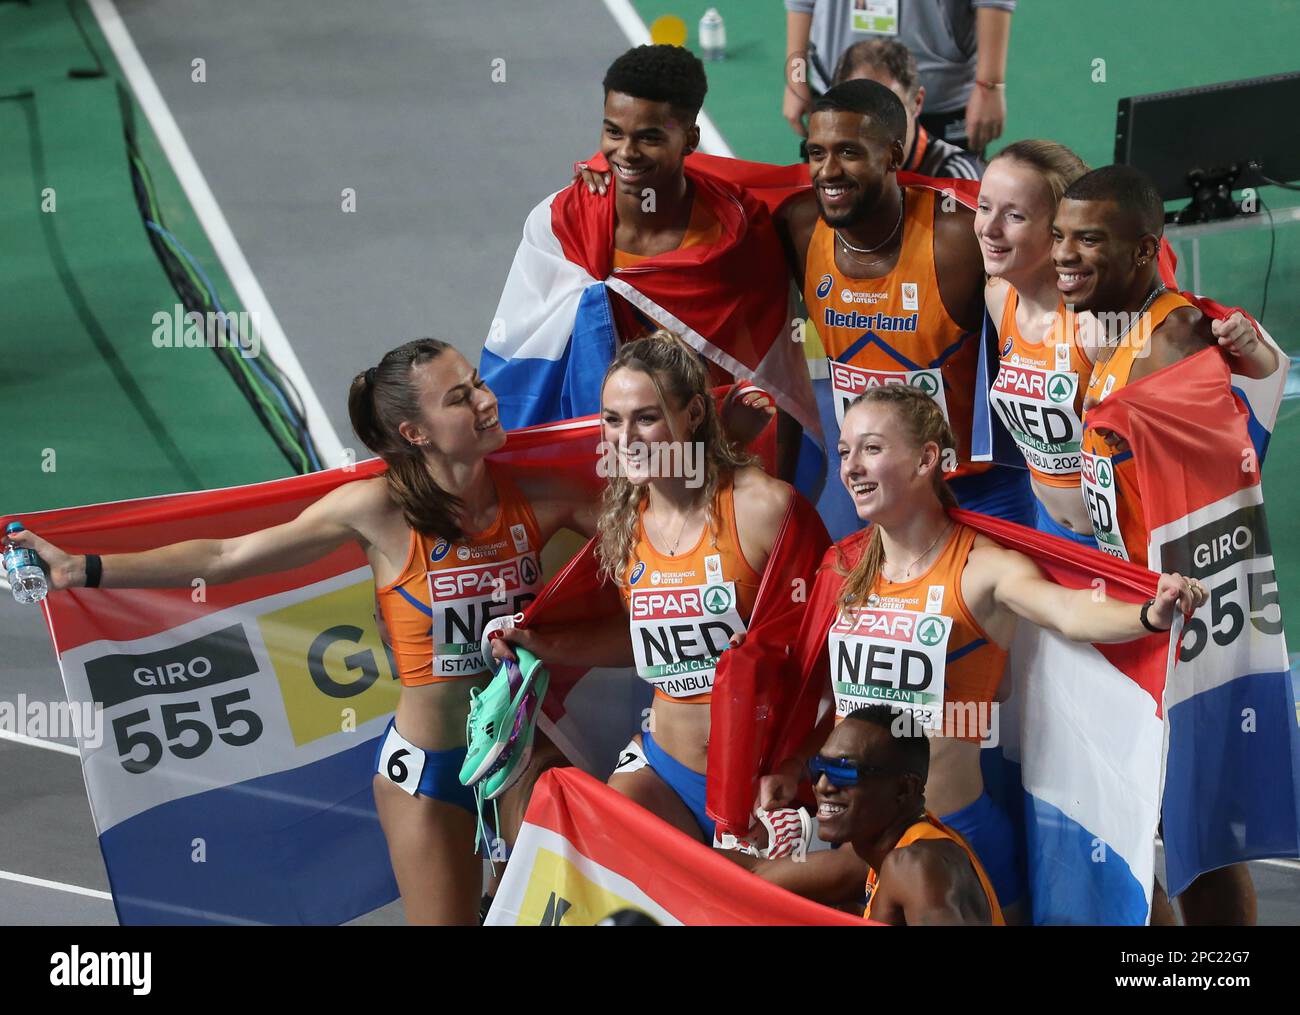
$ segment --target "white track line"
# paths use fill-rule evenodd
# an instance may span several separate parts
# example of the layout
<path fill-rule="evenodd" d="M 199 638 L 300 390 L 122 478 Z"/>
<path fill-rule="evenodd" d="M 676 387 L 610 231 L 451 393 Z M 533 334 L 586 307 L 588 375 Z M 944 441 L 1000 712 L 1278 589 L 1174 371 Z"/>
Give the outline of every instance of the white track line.
<path fill-rule="evenodd" d="M 651 44 L 651 37 L 649 29 L 634 8 L 630 0 L 602 0 L 608 11 L 633 46 Z M 697 120 L 701 135 L 700 152 L 725 157 L 734 157 L 734 153 L 706 112 L 702 110 Z M 90 0 L 93 5 L 97 0 Z"/>
<path fill-rule="evenodd" d="M 0 870 L 0 879 L 38 887 L 52 889 L 108 901 L 113 901 L 110 893 L 55 881 Z"/>
<path fill-rule="evenodd" d="M 8 741 L 70 755 L 79 758 L 80 754 L 76 747 L 48 740 L 30 737 L 25 735 L 0 729 L 0 740 Z"/>
<path fill-rule="evenodd" d="M 244 308 L 255 316 L 262 341 L 283 373 L 291 380 L 303 402 L 309 429 L 317 445 L 324 468 L 342 462 L 342 445 L 277 318 L 172 115 L 112 0 L 87 0 L 90 7 L 148 119 Z"/>

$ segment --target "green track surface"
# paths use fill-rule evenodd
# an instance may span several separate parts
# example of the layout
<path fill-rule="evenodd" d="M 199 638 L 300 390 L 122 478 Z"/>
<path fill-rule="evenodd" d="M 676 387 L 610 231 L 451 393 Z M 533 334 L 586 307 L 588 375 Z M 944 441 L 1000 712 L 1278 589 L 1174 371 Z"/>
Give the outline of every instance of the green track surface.
<path fill-rule="evenodd" d="M 1094 0 L 1084 5 L 1031 1 L 1020 4 L 1013 17 L 1007 79 L 1008 120 L 994 150 L 1015 139 L 1042 137 L 1063 141 L 1095 167 L 1113 162 L 1116 107 L 1122 97 L 1300 70 L 1296 48 L 1297 0 L 1253 0 L 1228 7 L 1210 0 Z M 706 64 L 710 86 L 705 108 L 738 157 L 787 165 L 798 159 L 798 139 L 781 115 L 785 38 L 785 10 L 780 0 L 714 0 L 696 5 L 659 0 L 633 0 L 647 26 L 663 14 L 678 15 L 688 24 L 688 46 L 698 52 L 698 21 L 708 6 L 716 7 L 726 21 L 728 59 Z M 1300 490 L 1291 470 L 1300 464 L 1300 398 L 1284 403 L 1268 454 L 1263 481 L 1287 625 L 1294 632 L 1300 619 Z M 1270 242 L 1268 229 L 1213 236 L 1200 242 L 1203 294 L 1259 315 Z M 1277 229 L 1265 325 L 1287 353 L 1300 355 L 1300 292 L 1292 282 L 1300 272 L 1300 223 Z M 1266 187 L 1260 196 L 1274 210 L 1298 203 L 1300 195 Z M 1276 130 L 1296 133 L 1295 110 L 1277 110 Z M 1190 244 L 1183 244 L 1180 282 L 1191 288 Z M 1212 125 L 1189 124 L 1188 129 L 1212 129 Z"/>
<path fill-rule="evenodd" d="M 123 124 L 132 122 L 168 224 L 203 265 L 231 311 L 241 309 L 145 119 L 119 86 L 120 73 L 85 4 L 45 0 L 32 5 L 0 4 L 0 229 L 0 263 L 5 293 L 0 303 L 0 339 L 5 365 L 0 423 L 7 436 L 3 511 L 18 512 L 258 481 L 289 475 L 291 469 L 211 350 L 154 348 L 154 313 L 175 311 L 176 296 L 148 240 L 132 189 Z M 107 76 L 72 79 L 67 72 L 103 66 Z M 51 188 L 55 210 L 42 211 Z"/>

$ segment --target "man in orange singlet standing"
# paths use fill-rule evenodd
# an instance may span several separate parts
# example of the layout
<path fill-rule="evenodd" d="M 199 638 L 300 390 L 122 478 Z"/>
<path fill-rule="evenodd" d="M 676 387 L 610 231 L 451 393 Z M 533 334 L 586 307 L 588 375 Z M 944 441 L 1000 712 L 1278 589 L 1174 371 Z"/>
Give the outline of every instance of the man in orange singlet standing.
<path fill-rule="evenodd" d="M 1223 322 L 1212 320 L 1178 294 L 1166 290 L 1158 275 L 1157 258 L 1164 219 L 1163 203 L 1153 184 L 1136 168 L 1113 164 L 1084 175 L 1065 191 L 1053 224 L 1053 253 L 1062 297 L 1076 312 L 1091 311 L 1104 341 L 1092 372 L 1084 412 L 1119 389 L 1218 343 L 1227 353 L 1234 373 L 1257 378 L 1267 377 L 1279 366 L 1275 351 L 1251 330 L 1233 336 Z M 1083 440 L 1083 487 L 1100 549 L 1146 566 L 1148 540 L 1131 449 L 1114 435 L 1088 429 Z M 1235 864 L 1201 875 L 1179 897 L 1187 924 L 1254 924 L 1256 908 L 1255 895 L 1247 865 Z M 1238 469 L 1236 460 L 1219 467 Z M 1166 903 L 1164 918 L 1173 922 Z"/>
<path fill-rule="evenodd" d="M 815 102 L 809 124 L 808 149 L 812 191 L 787 202 L 777 217 L 790 264 L 827 355 L 835 421 L 827 419 L 829 447 L 848 403 L 865 389 L 888 383 L 909 383 L 924 390 L 941 405 L 958 438 L 957 460 L 944 468 L 961 506 L 1032 526 L 1033 515 L 1026 470 L 970 461 L 983 315 L 984 262 L 972 228 L 974 212 L 934 187 L 900 185 L 897 174 L 905 159 L 906 112 L 894 92 L 875 81 L 857 79 L 833 87 Z M 845 519 L 849 532 L 861 523 L 855 516 Z"/>

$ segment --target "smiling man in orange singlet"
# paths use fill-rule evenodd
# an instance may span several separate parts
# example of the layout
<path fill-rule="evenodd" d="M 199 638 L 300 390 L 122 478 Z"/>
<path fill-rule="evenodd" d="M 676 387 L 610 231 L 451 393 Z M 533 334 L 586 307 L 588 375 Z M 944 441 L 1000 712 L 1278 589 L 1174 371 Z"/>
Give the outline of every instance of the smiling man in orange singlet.
<path fill-rule="evenodd" d="M 930 746 L 923 729 L 905 712 L 879 704 L 853 711 L 835 727 L 819 753 L 809 760 L 818 806 L 819 835 L 830 843 L 847 843 L 869 866 L 865 890 L 865 918 L 896 925 L 1005 925 L 993 886 L 969 844 L 926 809 L 924 791 L 928 774 Z"/>
<path fill-rule="evenodd" d="M 1165 289 L 1158 274 L 1157 260 L 1164 219 L 1164 205 L 1152 182 L 1136 168 L 1113 164 L 1082 176 L 1065 191 L 1053 225 L 1053 256 L 1063 300 L 1075 311 L 1090 311 L 1096 320 L 1102 345 L 1094 365 L 1084 404 L 1085 422 L 1088 409 L 1125 386 L 1216 344 L 1227 352 L 1233 372 L 1252 377 L 1267 377 L 1279 366 L 1275 352 L 1251 330 L 1231 336 L 1225 322 L 1213 321 L 1180 295 Z M 1125 442 L 1106 432 L 1086 429 L 1083 441 L 1083 487 L 1099 548 L 1111 554 L 1146 566 L 1148 539 L 1132 453 Z M 1254 924 L 1255 894 L 1246 864 L 1235 864 L 1201 875 L 1179 896 L 1186 924 Z M 1220 464 L 1223 468 L 1240 468 L 1239 461 Z"/>
<path fill-rule="evenodd" d="M 865 389 L 888 383 L 909 383 L 925 391 L 942 407 L 958 439 L 957 460 L 949 481 L 962 507 L 1031 525 L 1033 514 L 1026 470 L 970 461 L 983 309 L 984 264 L 973 229 L 973 211 L 933 187 L 898 183 L 908 118 L 900 100 L 888 87 L 860 78 L 833 87 L 814 103 L 807 142 L 812 191 L 788 201 L 777 216 L 790 264 L 828 357 L 836 421 L 842 420 L 844 407 Z"/>

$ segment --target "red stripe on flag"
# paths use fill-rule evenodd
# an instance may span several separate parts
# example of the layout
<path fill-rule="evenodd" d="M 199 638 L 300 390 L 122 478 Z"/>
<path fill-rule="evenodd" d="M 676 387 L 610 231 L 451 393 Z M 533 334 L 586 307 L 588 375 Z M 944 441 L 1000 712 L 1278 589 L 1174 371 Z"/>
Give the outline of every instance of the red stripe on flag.
<path fill-rule="evenodd" d="M 577 769 L 563 768 L 546 771 L 534 789 L 524 821 L 559 834 L 589 859 L 633 883 L 685 925 L 822 925 L 865 926 L 868 922 L 799 897 L 752 874 L 654 816 L 640 806 Z"/>

